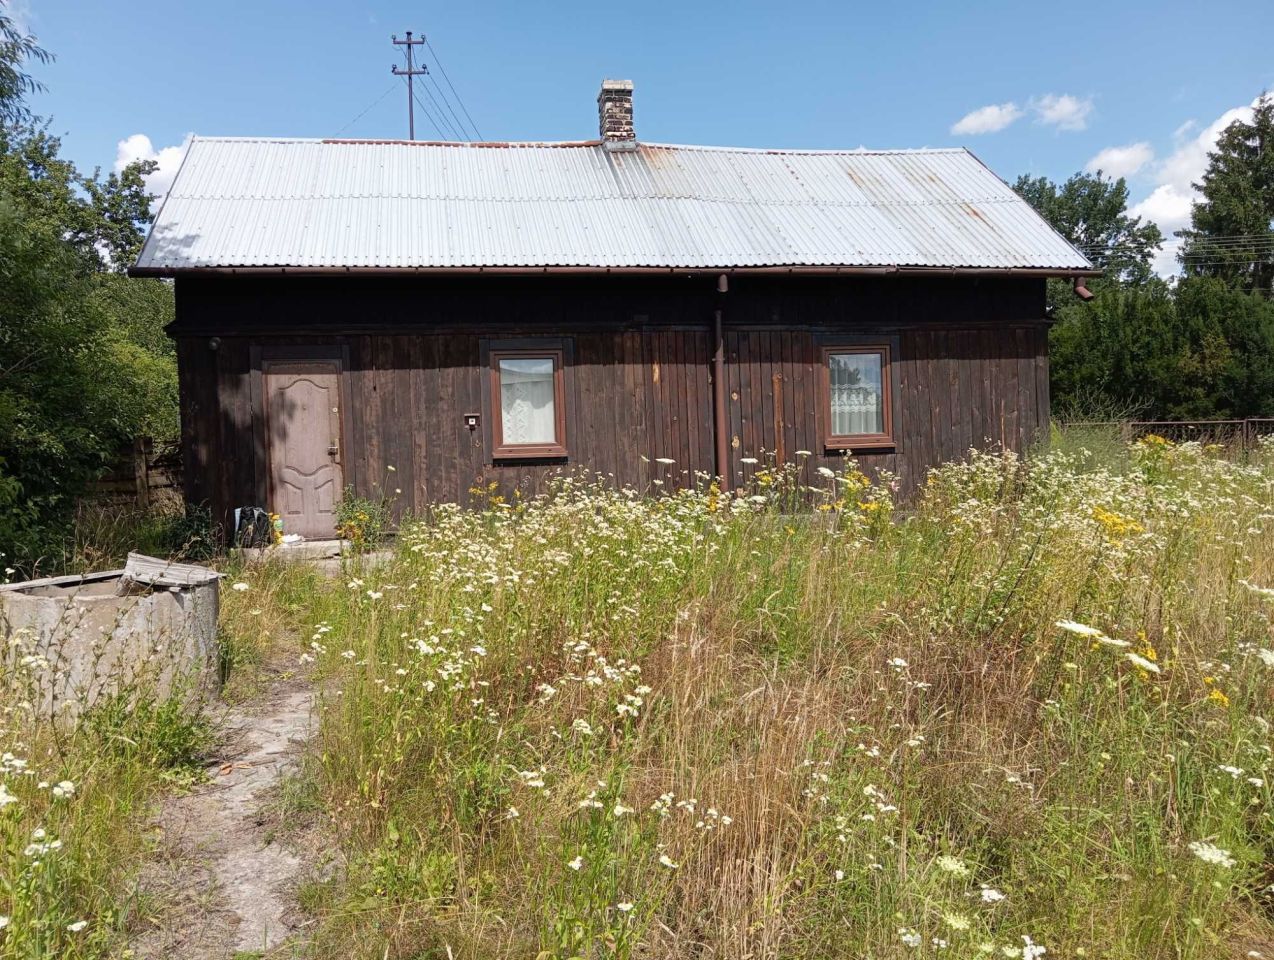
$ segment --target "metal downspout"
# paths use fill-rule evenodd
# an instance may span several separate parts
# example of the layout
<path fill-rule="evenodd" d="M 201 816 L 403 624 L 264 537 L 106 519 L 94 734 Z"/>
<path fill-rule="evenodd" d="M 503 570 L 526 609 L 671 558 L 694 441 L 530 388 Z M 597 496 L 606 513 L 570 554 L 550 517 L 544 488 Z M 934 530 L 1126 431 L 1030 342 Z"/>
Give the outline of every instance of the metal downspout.
<path fill-rule="evenodd" d="M 729 448 L 727 436 L 725 359 L 723 328 L 724 297 L 728 290 L 728 277 L 724 273 L 719 276 L 717 286 L 718 300 L 714 315 L 713 396 L 713 421 L 715 445 L 715 469 L 722 491 L 729 491 L 731 487 L 729 464 Z"/>

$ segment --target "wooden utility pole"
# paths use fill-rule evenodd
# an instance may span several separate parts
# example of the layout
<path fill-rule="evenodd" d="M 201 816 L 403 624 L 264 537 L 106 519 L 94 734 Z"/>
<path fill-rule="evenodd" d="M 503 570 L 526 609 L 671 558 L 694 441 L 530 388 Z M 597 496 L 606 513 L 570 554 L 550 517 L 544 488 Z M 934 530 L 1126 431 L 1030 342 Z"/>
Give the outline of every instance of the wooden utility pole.
<path fill-rule="evenodd" d="M 409 139 L 414 141 L 414 100 L 413 77 L 417 75 L 425 74 L 429 71 L 423 63 L 419 69 L 414 69 L 413 54 L 413 47 L 426 44 L 425 38 L 413 39 L 413 31 L 407 31 L 405 40 L 398 40 L 396 35 L 391 36 L 392 44 L 406 47 L 407 70 L 403 71 L 396 65 L 391 65 L 391 72 L 397 76 L 406 76 L 407 82 L 409 117 Z"/>

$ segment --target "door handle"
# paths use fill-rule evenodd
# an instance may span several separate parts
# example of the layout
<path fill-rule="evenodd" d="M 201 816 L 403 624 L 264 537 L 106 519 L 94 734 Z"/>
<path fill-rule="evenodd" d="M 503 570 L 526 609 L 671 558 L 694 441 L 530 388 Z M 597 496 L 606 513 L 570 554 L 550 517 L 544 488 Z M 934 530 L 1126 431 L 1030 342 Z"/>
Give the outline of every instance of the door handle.
<path fill-rule="evenodd" d="M 334 461 L 339 462 L 339 441 L 334 438 L 328 448 L 328 454 Z"/>

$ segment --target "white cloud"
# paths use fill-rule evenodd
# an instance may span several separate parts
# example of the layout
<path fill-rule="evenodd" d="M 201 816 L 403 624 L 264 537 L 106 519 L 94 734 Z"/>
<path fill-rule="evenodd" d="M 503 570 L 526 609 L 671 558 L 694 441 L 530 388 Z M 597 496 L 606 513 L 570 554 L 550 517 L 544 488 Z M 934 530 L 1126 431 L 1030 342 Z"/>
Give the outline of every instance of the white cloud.
<path fill-rule="evenodd" d="M 1146 198 L 1131 207 L 1129 211 L 1132 215 L 1143 217 L 1158 224 L 1165 237 L 1171 237 L 1172 231 L 1188 225 L 1190 221 L 1193 198 L 1191 194 L 1181 191 L 1169 184 L 1160 184 Z"/>
<path fill-rule="evenodd" d="M 997 132 L 1007 127 L 1022 116 L 1023 112 L 1016 103 L 1008 102 L 1001 104 L 992 104 L 971 111 L 955 123 L 949 130 L 954 135 L 976 135 Z"/>
<path fill-rule="evenodd" d="M 30 35 L 34 33 L 32 23 L 34 16 L 28 0 L 10 0 L 5 4 L 4 15 L 10 19 L 19 34 Z"/>
<path fill-rule="evenodd" d="M 1091 98 L 1080 99 L 1069 94 L 1048 94 L 1032 99 L 1030 105 L 1036 114 L 1037 122 L 1043 124 L 1057 127 L 1059 130 L 1078 131 L 1086 128 L 1089 116 L 1094 106 Z"/>
<path fill-rule="evenodd" d="M 180 145 L 169 146 L 156 150 L 148 136 L 138 132 L 118 142 L 114 169 L 118 174 L 130 163 L 140 160 L 156 160 L 159 167 L 145 178 L 147 189 L 161 200 L 166 196 L 192 137 L 189 133 Z"/>
<path fill-rule="evenodd" d="M 1104 148 L 1087 162 L 1084 168 L 1086 172 L 1095 173 L 1099 171 L 1112 178 L 1128 177 L 1138 172 L 1154 159 L 1154 150 L 1148 142 L 1142 141 L 1122 146 Z"/>
<path fill-rule="evenodd" d="M 1182 137 L 1196 128 L 1192 121 L 1182 124 L 1173 135 L 1179 144 L 1172 153 L 1152 168 L 1155 184 L 1148 196 L 1129 208 L 1129 213 L 1156 222 L 1167 241 L 1156 258 L 1155 270 L 1164 276 L 1177 273 L 1176 254 L 1180 245 L 1172 236 L 1175 231 L 1190 226 L 1192 205 L 1197 196 L 1192 183 L 1199 181 L 1207 167 L 1209 151 L 1213 149 L 1220 134 L 1236 120 L 1251 121 L 1256 100 L 1250 104 L 1228 110 L 1192 138 L 1181 141 Z"/>

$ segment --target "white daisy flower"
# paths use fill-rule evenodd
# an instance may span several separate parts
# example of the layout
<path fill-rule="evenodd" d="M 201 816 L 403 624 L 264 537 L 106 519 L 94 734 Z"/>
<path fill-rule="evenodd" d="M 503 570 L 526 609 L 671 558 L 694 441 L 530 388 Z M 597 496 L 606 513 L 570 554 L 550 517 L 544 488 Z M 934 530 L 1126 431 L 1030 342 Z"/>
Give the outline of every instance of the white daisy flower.
<path fill-rule="evenodd" d="M 1063 630 L 1082 636 L 1096 639 L 1105 637 L 1104 632 L 1097 628 L 1068 619 L 1063 619 L 1055 621 L 1055 626 Z"/>
<path fill-rule="evenodd" d="M 970 869 L 963 861 L 956 857 L 948 855 L 942 855 L 935 859 L 935 864 L 940 870 L 958 877 L 965 877 L 969 875 Z"/>
<path fill-rule="evenodd" d="M 1161 672 L 1158 664 L 1134 652 L 1128 652 L 1124 655 L 1129 661 L 1139 668 L 1148 672 L 1157 674 Z"/>
<path fill-rule="evenodd" d="M 1233 867 L 1236 863 L 1230 852 L 1211 843 L 1202 841 L 1192 841 L 1188 846 L 1191 852 L 1199 859 L 1206 863 L 1227 868 Z"/>

